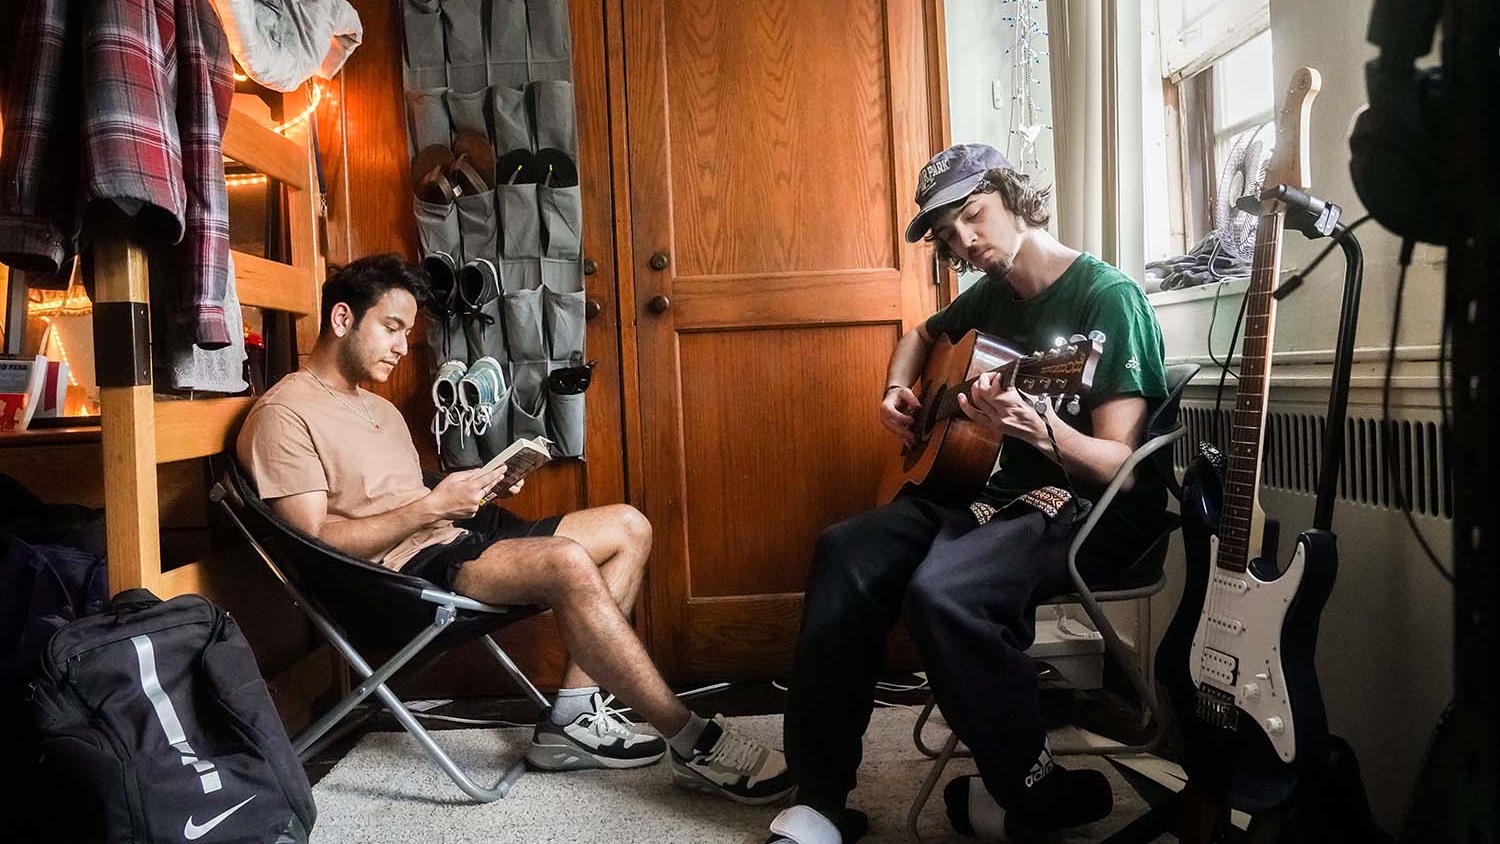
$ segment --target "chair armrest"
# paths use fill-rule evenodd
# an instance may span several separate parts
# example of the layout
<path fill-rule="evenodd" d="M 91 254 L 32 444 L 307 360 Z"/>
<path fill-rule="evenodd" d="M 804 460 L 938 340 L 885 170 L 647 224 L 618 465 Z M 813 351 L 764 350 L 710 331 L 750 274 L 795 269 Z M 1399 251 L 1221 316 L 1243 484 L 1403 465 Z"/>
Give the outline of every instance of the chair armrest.
<path fill-rule="evenodd" d="M 1094 504 L 1084 522 L 1070 545 L 1068 557 L 1070 574 L 1077 589 L 1086 593 L 1087 588 L 1077 570 L 1076 557 L 1082 546 L 1125 483 L 1133 474 L 1138 465 L 1161 449 L 1169 446 L 1187 435 L 1187 426 L 1179 424 L 1173 431 L 1152 438 L 1133 451 L 1113 477 L 1104 492 Z"/>

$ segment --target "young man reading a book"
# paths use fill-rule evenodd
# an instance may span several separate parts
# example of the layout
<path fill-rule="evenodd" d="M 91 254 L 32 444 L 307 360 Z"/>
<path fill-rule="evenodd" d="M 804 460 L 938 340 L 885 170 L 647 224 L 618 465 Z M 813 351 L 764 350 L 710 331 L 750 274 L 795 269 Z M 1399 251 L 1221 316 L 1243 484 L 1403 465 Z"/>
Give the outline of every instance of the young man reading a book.
<path fill-rule="evenodd" d="M 424 486 L 416 449 L 398 408 L 358 384 L 386 381 L 408 351 L 408 338 L 428 289 L 422 271 L 388 253 L 355 260 L 323 285 L 321 330 L 313 351 L 301 369 L 272 386 L 252 407 L 237 442 L 237 456 L 272 509 L 291 525 L 349 554 L 427 579 L 474 599 L 495 604 L 541 603 L 551 607 L 570 658 L 555 702 L 536 727 L 527 760 L 542 769 L 626 768 L 652 764 L 671 751 L 674 783 L 746 803 L 771 803 L 791 790 L 782 753 L 729 730 L 720 718 L 708 722 L 684 708 L 659 675 L 627 619 L 639 594 L 652 531 L 643 515 L 627 504 L 609 505 L 530 522 L 485 500 L 507 472 L 505 465 L 453 472 L 430 490 Z M 599 685 L 619 695 L 666 738 L 642 732 L 610 706 Z M 500 494 L 519 492 L 523 480 Z"/>

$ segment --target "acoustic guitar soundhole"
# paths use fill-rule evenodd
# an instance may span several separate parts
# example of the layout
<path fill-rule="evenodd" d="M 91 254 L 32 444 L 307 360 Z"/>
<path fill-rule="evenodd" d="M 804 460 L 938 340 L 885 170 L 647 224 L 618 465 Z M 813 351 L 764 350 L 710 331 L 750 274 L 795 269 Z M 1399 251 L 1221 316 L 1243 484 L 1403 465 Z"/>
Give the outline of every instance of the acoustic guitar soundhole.
<path fill-rule="evenodd" d="M 937 422 L 937 408 L 941 407 L 949 390 L 949 385 L 941 385 L 935 389 L 931 389 L 928 400 L 923 403 L 916 426 L 916 438 L 919 443 L 927 442 Z"/>

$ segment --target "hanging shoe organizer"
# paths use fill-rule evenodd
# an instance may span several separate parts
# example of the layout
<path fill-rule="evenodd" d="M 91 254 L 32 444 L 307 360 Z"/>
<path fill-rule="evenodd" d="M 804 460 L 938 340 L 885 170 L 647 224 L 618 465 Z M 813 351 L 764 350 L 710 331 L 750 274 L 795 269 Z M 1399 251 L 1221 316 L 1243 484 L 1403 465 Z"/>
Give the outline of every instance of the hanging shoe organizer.
<path fill-rule="evenodd" d="M 584 302 L 576 127 L 567 0 L 404 0 L 404 67 L 414 202 L 424 266 L 433 282 L 434 299 L 424 314 L 433 360 L 434 432 L 445 469 L 479 466 L 518 437 L 546 435 L 562 456 L 583 456 L 584 396 L 569 377 L 584 365 Z"/>

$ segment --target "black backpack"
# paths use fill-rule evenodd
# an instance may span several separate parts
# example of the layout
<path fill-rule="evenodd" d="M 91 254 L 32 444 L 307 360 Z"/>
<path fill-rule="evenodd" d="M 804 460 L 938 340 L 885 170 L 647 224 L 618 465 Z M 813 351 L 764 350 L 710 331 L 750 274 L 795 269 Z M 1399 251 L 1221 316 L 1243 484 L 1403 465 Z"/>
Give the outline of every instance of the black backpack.
<path fill-rule="evenodd" d="M 32 818 L 38 840 L 77 842 L 175 842 L 286 844 L 306 841 L 316 817 L 309 782 L 288 739 L 248 645 L 233 618 L 198 595 L 185 595 L 163 602 L 144 589 L 121 592 L 108 609 L 68 624 L 53 636 L 42 656 L 42 675 L 32 686 L 32 710 L 41 739 L 31 770 L 22 773 L 32 786 Z"/>

